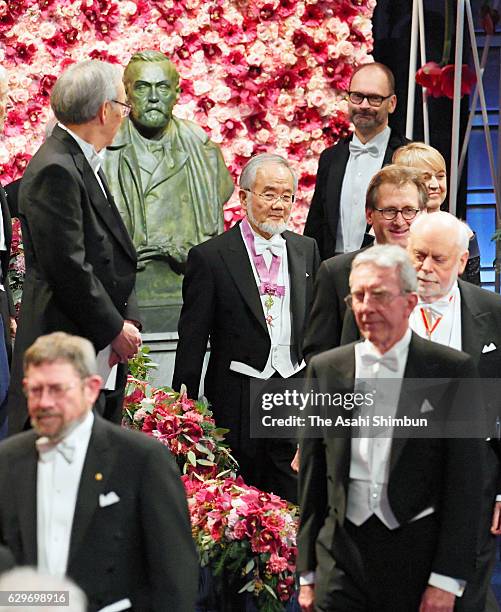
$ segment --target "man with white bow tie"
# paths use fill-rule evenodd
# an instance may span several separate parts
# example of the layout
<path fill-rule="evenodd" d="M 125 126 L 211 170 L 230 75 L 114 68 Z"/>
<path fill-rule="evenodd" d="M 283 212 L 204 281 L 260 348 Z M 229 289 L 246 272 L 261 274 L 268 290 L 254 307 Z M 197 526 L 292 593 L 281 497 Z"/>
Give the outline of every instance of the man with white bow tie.
<path fill-rule="evenodd" d="M 318 250 L 314 240 L 286 231 L 287 224 L 295 198 L 297 180 L 286 160 L 275 154 L 260 154 L 251 159 L 241 172 L 239 197 L 246 215 L 242 222 L 225 233 L 191 249 L 188 258 L 183 288 L 183 306 L 179 323 L 179 340 L 176 357 L 173 385 L 177 390 L 185 383 L 190 397 L 198 397 L 204 357 L 209 339 L 211 348 L 208 367 L 204 382 L 204 394 L 211 403 L 217 425 L 230 429 L 227 439 L 240 465 L 240 471 L 247 483 L 278 494 L 292 501 L 296 499 L 296 478 L 290 466 L 296 446 L 289 440 L 251 440 L 249 428 L 249 386 L 252 379 L 266 380 L 272 377 L 290 378 L 303 368 L 302 347 L 304 328 L 310 307 L 314 279 L 319 262 Z"/>
<path fill-rule="evenodd" d="M 97 375 L 95 351 L 89 340 L 61 332 L 39 337 L 25 353 L 23 385 L 33 430 L 13 436 L 0 445 L 0 542 L 10 548 L 18 565 L 36 566 L 41 572 L 60 577 L 67 575 L 85 592 L 89 601 L 89 611 L 116 612 L 127 610 L 163 612 L 167 610 L 190 612 L 194 609 L 197 586 L 198 565 L 187 510 L 186 498 L 178 468 L 168 449 L 144 435 L 128 431 L 106 421 L 91 410 L 100 390 L 103 379 Z"/>
<path fill-rule="evenodd" d="M 469 232 L 465 224 L 447 212 L 438 212 L 431 215 L 421 215 L 410 228 L 408 251 L 417 273 L 419 301 L 409 319 L 410 325 L 414 332 L 425 338 L 468 353 L 472 358 L 482 378 L 497 379 L 501 376 L 501 296 L 459 279 L 468 258 Z M 486 481 L 484 494 L 486 501 L 482 525 L 482 543 L 475 580 L 470 582 L 458 610 L 499 610 L 492 592 L 488 592 L 487 605 L 485 602 L 491 574 L 495 561 L 496 544 L 494 534 L 501 535 L 501 503 L 497 502 L 491 526 L 491 511 L 498 491 L 496 479 L 499 467 L 491 447 L 486 445 L 490 467 L 490 477 Z M 489 385 L 484 385 L 485 391 L 489 389 Z"/>
<path fill-rule="evenodd" d="M 384 166 L 391 163 L 393 152 L 409 141 L 388 127 L 388 117 L 396 109 L 395 83 L 393 74 L 387 66 L 377 63 L 359 65 L 353 72 L 347 94 L 348 114 L 354 126 L 354 135 L 326 149 L 320 156 L 315 189 L 303 234 L 316 238 L 322 261 L 338 254 L 353 252 L 370 243 L 370 236 L 366 235 L 365 196 L 371 177 Z"/>
<path fill-rule="evenodd" d="M 364 436 L 352 427 L 340 435 L 324 430 L 313 436 L 305 436 L 301 443 L 300 494 L 301 521 L 298 537 L 298 570 L 301 574 L 300 602 L 303 611 L 356 612 L 413 612 L 452 611 L 474 572 L 476 537 L 481 509 L 481 493 L 484 464 L 483 439 L 448 439 L 430 435 L 400 437 L 393 427 L 386 427 L 384 437 Z M 408 319 L 418 300 L 416 274 L 404 248 L 389 245 L 372 247 L 360 253 L 353 261 L 347 305 L 352 309 L 364 341 L 335 348 L 313 357 L 308 365 L 307 380 L 322 393 L 341 389 L 353 392 L 365 381 L 378 389 L 369 415 L 403 416 L 414 412 L 437 419 L 447 425 L 472 414 L 476 416 L 481 407 L 473 384 L 462 384 L 461 379 L 471 379 L 476 373 L 472 360 L 468 355 L 422 339 L 410 331 Z M 378 398 L 381 388 L 384 392 L 384 403 Z M 430 384 L 430 379 L 438 379 L 441 384 Z M 423 379 L 423 386 L 415 384 L 416 379 Z M 336 408 L 328 415 L 336 419 Z"/>

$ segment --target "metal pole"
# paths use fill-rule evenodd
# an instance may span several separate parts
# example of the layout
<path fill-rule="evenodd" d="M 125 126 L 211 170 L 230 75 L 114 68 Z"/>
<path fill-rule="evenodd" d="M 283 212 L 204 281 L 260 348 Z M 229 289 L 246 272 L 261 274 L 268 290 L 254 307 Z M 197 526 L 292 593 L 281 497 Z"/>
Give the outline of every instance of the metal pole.
<path fill-rule="evenodd" d="M 457 205 L 458 179 L 458 166 L 459 132 L 460 123 L 461 83 L 462 57 L 463 53 L 464 5 L 465 0 L 458 0 L 457 5 L 456 34 L 455 57 L 454 87 L 452 127 L 451 150 L 451 167 L 450 180 L 449 203 L 449 213 L 456 215 Z"/>
<path fill-rule="evenodd" d="M 419 31 L 420 46 L 421 64 L 423 65 L 427 63 L 426 54 L 426 47 L 425 28 L 423 4 L 422 0 L 418 0 Z M 429 124 L 428 103 L 428 96 L 426 88 L 422 88 L 422 98 L 423 120 L 423 126 L 424 142 L 429 145 L 430 142 Z"/>
<path fill-rule="evenodd" d="M 496 243 L 494 268 L 495 272 L 495 291 L 500 294 L 501 286 L 501 276 L 500 272 L 501 256 L 501 241 L 497 239 Z M 501 191 L 501 129 L 498 128 L 498 173 L 497 177 L 498 181 L 498 190 Z M 501 126 L 501 48 L 499 54 L 499 64 L 500 68 L 499 77 L 498 106 L 498 126 Z M 498 231 L 501 227 L 500 219 L 497 213 L 497 207 L 496 209 L 495 226 Z"/>
<path fill-rule="evenodd" d="M 501 220 L 501 200 L 499 191 L 498 178 L 495 163 L 491 136 L 490 131 L 485 94 L 480 67 L 474 27 L 470 0 L 466 0 L 466 12 L 472 49 L 472 53 L 477 80 L 483 124 L 486 145 L 496 204 L 496 217 Z"/>
<path fill-rule="evenodd" d="M 410 55 L 409 64 L 408 87 L 407 98 L 406 131 L 406 137 L 412 141 L 413 136 L 414 114 L 415 82 L 415 75 L 417 58 L 418 26 L 418 7 L 417 0 L 413 0 L 413 4 L 411 30 Z"/>

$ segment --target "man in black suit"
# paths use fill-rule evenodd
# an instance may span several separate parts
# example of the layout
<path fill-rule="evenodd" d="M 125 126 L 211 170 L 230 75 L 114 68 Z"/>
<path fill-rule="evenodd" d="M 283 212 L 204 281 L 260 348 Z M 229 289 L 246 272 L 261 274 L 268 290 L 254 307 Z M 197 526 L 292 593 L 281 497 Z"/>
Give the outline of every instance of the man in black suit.
<path fill-rule="evenodd" d="M 251 159 L 241 173 L 239 197 L 247 216 L 241 223 L 223 234 L 191 249 L 188 257 L 186 274 L 183 285 L 183 306 L 179 323 L 179 340 L 176 357 L 173 385 L 177 390 L 184 382 L 191 397 L 198 397 L 204 355 L 210 338 L 211 352 L 203 391 L 210 402 L 218 425 L 230 429 L 227 439 L 240 465 L 241 473 L 248 484 L 272 491 L 290 500 L 296 500 L 296 477 L 290 466 L 295 450 L 295 443 L 287 440 L 251 440 L 249 428 L 249 388 L 251 379 L 264 380 L 274 377 L 288 378 L 297 374 L 303 366 L 302 341 L 312 296 L 313 282 L 319 262 L 318 250 L 313 240 L 285 230 L 295 198 L 297 181 L 286 160 L 277 155 L 263 154 Z"/>
<path fill-rule="evenodd" d="M 303 610 L 356 611 L 415 612 L 452 611 L 474 571 L 476 539 L 482 506 L 481 492 L 484 467 L 483 440 L 423 436 L 392 438 L 396 430 L 389 427 L 382 438 L 370 438 L 359 429 L 349 428 L 339 438 L 328 432 L 314 438 L 305 438 L 301 444 L 300 494 L 301 520 L 298 538 L 298 569 L 302 575 L 300 600 Z M 337 348 L 313 357 L 308 367 L 308 379 L 317 381 L 321 391 L 335 387 L 353 391 L 362 379 L 370 379 L 379 388 L 381 380 L 393 379 L 393 386 L 384 386 L 387 414 L 402 415 L 402 410 L 415 406 L 421 416 L 434 416 L 447 427 L 466 416 L 471 422 L 469 427 L 475 430 L 480 408 L 473 383 L 461 384 L 461 378 L 474 379 L 476 372 L 470 356 L 426 341 L 409 331 L 408 319 L 417 302 L 415 273 L 405 251 L 394 246 L 378 246 L 359 254 L 352 264 L 349 301 L 365 341 Z M 423 386 L 416 389 L 412 379 L 425 379 Z M 434 377 L 442 379 L 439 384 L 429 384 Z"/>
<path fill-rule="evenodd" d="M 164 612 L 168 610 L 191 612 L 194 608 L 197 585 L 198 565 L 190 528 L 185 495 L 176 463 L 166 448 L 143 434 L 128 431 L 107 422 L 91 411 L 103 381 L 96 373 L 95 350 L 88 340 L 61 332 L 40 337 L 24 355 L 25 375 L 23 385 L 34 430 L 15 435 L 0 445 L 0 542 L 9 547 L 18 565 L 36 565 L 40 571 L 57 576 L 68 575 L 88 596 L 90 612 L 112 605 L 114 611 L 127 610 Z"/>
<path fill-rule="evenodd" d="M 467 226 L 451 214 L 440 211 L 432 214 L 420 216 L 412 226 L 408 246 L 408 251 L 417 273 L 419 300 L 410 318 L 410 325 L 414 332 L 425 338 L 468 353 L 472 358 L 482 378 L 493 379 L 496 389 L 487 382 L 483 386 L 486 392 L 498 394 L 497 382 L 501 373 L 501 296 L 461 280 L 457 278 L 464 270 L 468 257 L 469 234 Z M 486 445 L 487 458 L 490 468 L 485 484 L 484 495 L 486 499 L 485 510 L 481 525 L 481 536 L 479 543 L 477 568 L 474 579 L 470 582 L 457 610 L 499 610 L 493 595 L 490 591 L 486 608 L 486 599 L 490 579 L 495 561 L 496 539 L 490 532 L 491 522 L 493 534 L 501 534 L 499 523 L 501 503 L 496 504 L 494 517 L 492 519 L 492 510 L 498 490 L 497 476 L 499 471 L 497 460 L 491 447 Z"/>
<path fill-rule="evenodd" d="M 9 285 L 8 275 L 12 234 L 11 216 L 9 210 L 6 195 L 0 184 L 0 325 L 4 328 L 0 330 L 0 438 L 6 434 L 5 425 L 6 409 L 5 405 L 9 384 L 9 368 L 12 352 L 11 336 L 15 336 L 16 330 L 15 310 Z M 8 88 L 7 75 L 4 69 L 0 65 L 0 134 L 3 130 L 6 111 Z"/>
<path fill-rule="evenodd" d="M 108 374 L 108 368 L 119 364 L 114 383 L 111 379 L 107 387 L 111 389 L 104 414 L 106 418 L 120 423 L 127 360 L 136 353 L 140 345 L 139 320 L 134 291 L 136 264 L 136 252 L 109 191 L 100 165 L 102 152 L 112 140 L 128 110 L 120 67 L 96 60 L 89 60 L 72 66 L 58 78 L 51 95 L 51 106 L 59 123 L 28 165 L 21 182 L 19 202 L 26 261 L 26 271 L 19 327 L 14 355 L 12 393 L 9 399 L 9 432 L 14 433 L 25 428 L 27 416 L 20 392 L 23 352 L 40 335 L 59 330 L 80 335 L 90 340 L 100 355 L 103 376 Z"/>
<path fill-rule="evenodd" d="M 391 163 L 393 152 L 409 141 L 388 127 L 388 115 L 394 112 L 396 105 L 395 86 L 393 74 L 385 65 L 378 63 L 360 65 L 352 75 L 348 95 L 348 112 L 355 129 L 353 136 L 328 148 L 321 154 L 317 174 L 315 190 L 303 233 L 316 239 L 322 260 L 329 258 L 337 254 L 352 252 L 364 246 L 366 225 L 364 212 L 365 194 L 371 177 L 383 166 Z"/>
<path fill-rule="evenodd" d="M 406 248 L 409 233 L 409 229 L 420 209 L 424 209 L 428 198 L 426 186 L 420 173 L 401 166 L 390 165 L 379 171 L 372 179 L 367 190 L 365 206 L 367 223 L 372 226 L 377 245 L 395 244 Z M 346 307 L 344 299 L 349 292 L 349 278 L 352 261 L 360 251 L 335 256 L 321 263 L 317 276 L 314 291 L 314 299 L 310 317 L 305 334 L 304 353 L 306 361 L 315 354 L 340 345 Z"/>

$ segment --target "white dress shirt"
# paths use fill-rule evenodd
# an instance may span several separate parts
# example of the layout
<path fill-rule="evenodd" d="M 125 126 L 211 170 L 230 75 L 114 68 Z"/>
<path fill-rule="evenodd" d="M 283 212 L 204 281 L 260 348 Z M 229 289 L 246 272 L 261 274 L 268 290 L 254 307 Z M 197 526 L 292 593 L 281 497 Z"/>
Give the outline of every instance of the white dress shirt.
<path fill-rule="evenodd" d="M 461 305 L 461 298 L 457 281 L 452 286 L 447 295 L 435 302 L 429 303 L 425 303 L 420 299 L 410 316 L 409 321 L 410 326 L 413 331 L 422 337 L 457 350 L 462 350 Z M 429 330 L 433 329 L 431 335 L 427 332 L 423 317 L 423 311 L 427 317 Z"/>
<path fill-rule="evenodd" d="M 273 306 L 268 310 L 265 303 L 269 296 L 265 294 L 260 296 L 264 317 L 271 316 L 272 324 L 266 324 L 271 342 L 270 352 L 264 369 L 260 371 L 242 362 L 232 361 L 230 365 L 230 370 L 255 378 L 268 379 L 277 372 L 284 378 L 290 377 L 305 366 L 304 360 L 300 365 L 293 363 L 291 356 L 291 339 L 290 286 L 286 242 L 280 235 L 275 235 L 268 241 L 280 246 L 281 262 L 276 283 L 285 287 L 285 293 L 283 297 L 273 296 Z M 249 248 L 243 236 L 242 228 L 240 228 L 253 272 L 257 287 L 260 285 L 260 280 Z M 266 267 L 270 267 L 272 259 L 272 251 L 267 249 L 262 253 Z M 256 233 L 249 224 L 251 230 L 253 234 L 256 246 L 260 243 L 267 242 L 265 238 Z"/>
<path fill-rule="evenodd" d="M 372 176 L 382 167 L 391 132 L 388 126 L 364 145 L 360 141 L 357 136 L 353 133 L 352 143 L 357 146 L 364 147 L 367 151 L 357 154 L 350 153 L 344 175 L 340 197 L 339 220 L 337 228 L 336 245 L 336 253 L 352 252 L 357 250 L 361 247 L 367 225 L 365 213 L 365 202 L 367 189 Z"/>
<path fill-rule="evenodd" d="M 82 470 L 91 434 L 94 418 L 93 412 L 89 412 L 82 421 L 78 423 L 58 445 L 50 450 L 40 453 L 37 468 L 37 547 L 38 569 L 49 574 L 62 577 L 66 573 L 74 513 Z M 57 448 L 65 443 L 74 447 L 73 459 L 70 464 Z"/>

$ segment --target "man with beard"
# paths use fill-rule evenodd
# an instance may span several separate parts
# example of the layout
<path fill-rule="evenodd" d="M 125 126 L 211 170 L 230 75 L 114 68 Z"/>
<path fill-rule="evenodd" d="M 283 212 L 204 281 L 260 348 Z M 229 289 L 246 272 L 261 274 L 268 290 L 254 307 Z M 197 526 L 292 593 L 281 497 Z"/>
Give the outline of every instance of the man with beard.
<path fill-rule="evenodd" d="M 181 288 L 188 250 L 193 246 L 215 236 L 223 231 L 223 206 L 233 192 L 233 183 L 218 146 L 210 141 L 203 129 L 194 123 L 173 116 L 172 111 L 180 93 L 179 75 L 175 67 L 164 54 L 156 51 L 143 51 L 132 56 L 124 72 L 124 83 L 131 108 L 130 119 L 124 122 L 107 152 L 104 167 L 112 192 L 138 253 L 138 272 L 136 288 L 145 331 L 172 331 L 176 329 L 181 303 Z"/>
<path fill-rule="evenodd" d="M 212 347 L 203 392 L 211 403 L 217 425 L 230 429 L 227 439 L 241 468 L 240 472 L 247 483 L 280 495 L 291 501 L 296 501 L 296 477 L 289 465 L 296 450 L 293 440 L 250 439 L 250 404 L 249 387 L 252 379 L 289 378 L 299 372 L 304 364 L 302 356 L 302 340 L 312 298 L 313 282 L 320 261 L 315 241 L 285 230 L 295 198 L 297 180 L 285 159 L 275 154 L 262 154 L 250 159 L 241 173 L 239 197 L 246 216 L 242 222 L 227 232 L 190 250 L 183 288 L 183 306 L 179 323 L 179 341 L 176 356 L 173 386 L 177 390 L 185 383 L 190 397 L 198 397 L 204 357 L 209 339 Z"/>
<path fill-rule="evenodd" d="M 353 136 L 326 149 L 320 157 L 315 190 L 303 233 L 316 239 L 323 260 L 338 254 L 352 252 L 369 243 L 370 237 L 365 235 L 366 223 L 364 204 L 366 191 L 371 177 L 383 166 L 391 163 L 393 152 L 408 141 L 388 126 L 388 115 L 394 112 L 397 101 L 394 91 L 395 86 L 393 74 L 385 65 L 378 63 L 360 65 L 353 73 L 348 92 L 348 112 L 355 129 Z"/>

